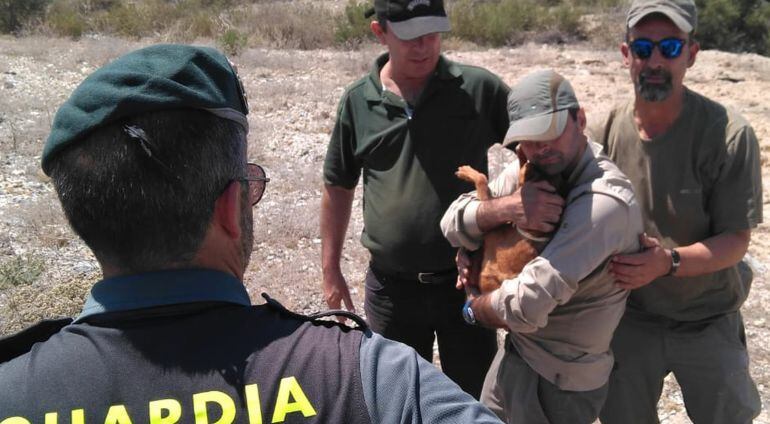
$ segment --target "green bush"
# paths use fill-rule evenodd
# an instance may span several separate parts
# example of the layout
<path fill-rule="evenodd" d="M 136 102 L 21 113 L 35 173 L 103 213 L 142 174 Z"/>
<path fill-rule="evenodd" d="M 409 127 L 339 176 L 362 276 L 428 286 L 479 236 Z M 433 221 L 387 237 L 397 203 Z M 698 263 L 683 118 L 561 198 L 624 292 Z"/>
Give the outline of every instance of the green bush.
<path fill-rule="evenodd" d="M 770 56 L 770 3 L 766 0 L 695 0 L 699 10 L 699 22 L 696 37 L 704 49 L 716 49 L 734 52 L 754 52 Z"/>
<path fill-rule="evenodd" d="M 368 39 L 374 39 L 370 29 L 370 23 L 373 18 L 365 18 L 365 13 L 372 5 L 371 1 L 353 0 L 349 0 L 342 14 L 337 16 L 335 20 L 334 38 L 336 43 L 341 44 L 356 44 Z"/>
<path fill-rule="evenodd" d="M 29 20 L 33 18 L 42 16 L 46 6 L 50 0 L 0 0 L 0 32 L 5 33 L 17 32 Z"/>
<path fill-rule="evenodd" d="M 519 43 L 533 33 L 556 31 L 570 37 L 580 37 L 580 17 L 584 12 L 583 7 L 558 0 L 541 1 L 533 0 L 495 0 L 489 1 L 467 0 L 458 0 L 451 4 L 449 15 L 452 22 L 452 32 L 453 36 L 480 44 L 496 46 L 515 44 Z"/>
<path fill-rule="evenodd" d="M 46 20 L 49 28 L 57 35 L 75 38 L 79 38 L 87 29 L 88 25 L 85 19 L 78 9 L 78 2 L 70 0 L 55 0 L 48 10 Z"/>
<path fill-rule="evenodd" d="M 0 264 L 0 289 L 5 289 L 32 284 L 36 281 L 45 269 L 45 264 L 43 259 L 30 255 L 28 256 L 16 256 Z"/>
<path fill-rule="evenodd" d="M 233 56 L 238 55 L 246 45 L 247 41 L 247 37 L 235 29 L 227 29 L 219 38 L 219 45 L 226 54 Z"/>

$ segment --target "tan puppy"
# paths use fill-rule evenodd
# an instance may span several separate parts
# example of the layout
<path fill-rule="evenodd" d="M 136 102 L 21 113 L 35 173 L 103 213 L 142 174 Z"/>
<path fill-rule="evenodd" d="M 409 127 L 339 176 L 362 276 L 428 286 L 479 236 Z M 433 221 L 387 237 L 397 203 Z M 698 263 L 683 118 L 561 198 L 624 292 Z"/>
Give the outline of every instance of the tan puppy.
<path fill-rule="evenodd" d="M 503 280 L 510 279 L 518 275 L 526 264 L 539 255 L 550 240 L 554 232 L 546 233 L 535 231 L 522 231 L 511 225 L 503 225 L 484 234 L 482 250 L 484 254 L 476 254 L 471 256 L 472 263 L 470 271 L 471 279 L 478 274 L 480 293 L 486 293 L 499 288 Z M 558 175 L 548 177 L 540 172 L 518 151 L 519 161 L 524 164 L 520 169 L 519 176 L 519 187 L 528 181 L 548 180 L 562 197 L 566 196 L 568 191 L 564 180 Z M 455 174 L 461 179 L 474 183 L 476 188 L 479 200 L 488 200 L 492 198 L 488 185 L 488 179 L 485 175 L 469 166 L 461 166 Z"/>

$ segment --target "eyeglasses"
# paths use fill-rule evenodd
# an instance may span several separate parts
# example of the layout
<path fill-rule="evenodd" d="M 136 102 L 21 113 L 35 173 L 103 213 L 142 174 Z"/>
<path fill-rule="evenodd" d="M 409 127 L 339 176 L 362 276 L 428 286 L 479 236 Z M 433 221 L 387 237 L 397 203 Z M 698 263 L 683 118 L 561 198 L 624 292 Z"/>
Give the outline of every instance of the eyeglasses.
<path fill-rule="evenodd" d="M 651 57 L 654 49 L 656 46 L 663 57 L 667 59 L 673 59 L 679 57 L 681 54 L 686 41 L 678 38 L 666 38 L 656 42 L 645 38 L 641 38 L 633 40 L 629 45 L 632 52 L 638 59 L 647 59 Z"/>
<path fill-rule="evenodd" d="M 247 163 L 247 177 L 238 180 L 244 182 L 248 182 L 249 186 L 249 196 L 252 206 L 256 205 L 261 199 L 264 193 L 266 187 L 266 183 L 270 181 L 270 178 L 266 177 L 265 170 L 259 165 L 252 163 Z"/>

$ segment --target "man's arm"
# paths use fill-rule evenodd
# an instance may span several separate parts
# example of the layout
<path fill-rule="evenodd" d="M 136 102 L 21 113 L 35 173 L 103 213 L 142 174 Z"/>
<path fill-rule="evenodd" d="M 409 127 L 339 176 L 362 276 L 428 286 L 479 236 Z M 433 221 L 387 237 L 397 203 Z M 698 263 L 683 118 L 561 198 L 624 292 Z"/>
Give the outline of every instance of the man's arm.
<path fill-rule="evenodd" d="M 445 236 L 453 246 L 474 250 L 478 249 L 484 232 L 504 224 L 513 224 L 524 230 L 534 230 L 553 229 L 553 222 L 558 222 L 565 200 L 553 192 L 553 188 L 546 182 L 528 183 L 518 188 L 518 163 L 512 163 L 498 177 L 489 184 L 490 192 L 494 198 L 486 201 L 479 201 L 475 191 L 462 195 L 452 203 L 443 216 L 440 225 Z"/>
<path fill-rule="evenodd" d="M 516 278 L 504 281 L 500 288 L 480 298 L 479 312 L 475 300 L 472 307 L 478 321 L 490 326 L 498 326 L 501 319 L 511 331 L 525 333 L 547 326 L 548 316 L 555 307 L 569 301 L 577 290 L 579 282 L 605 264 L 608 258 L 619 252 L 634 251 L 637 247 L 636 235 L 641 231 L 642 225 L 637 214 L 631 214 L 630 207 L 612 196 L 590 193 L 578 197 L 565 208 L 563 223 L 541 254 L 527 264 Z M 495 316 L 486 319 L 487 312 L 494 312 Z"/>
<path fill-rule="evenodd" d="M 351 213 L 354 194 L 354 189 L 346 189 L 342 187 L 325 184 L 322 195 L 320 221 L 320 229 L 322 245 L 322 282 L 324 297 L 329 307 L 333 309 L 339 309 L 343 301 L 346 309 L 354 312 L 355 309 L 350 296 L 348 285 L 341 271 L 340 262 L 344 241 Z"/>
<path fill-rule="evenodd" d="M 375 423 L 435 423 L 439 424 L 476 423 L 501 423 L 495 415 L 468 394 L 442 373 L 433 365 L 423 359 L 411 348 L 403 344 L 386 339 L 374 333 L 368 333 L 362 337 L 360 352 L 361 377 L 365 400 L 371 421 Z"/>
<path fill-rule="evenodd" d="M 478 227 L 483 233 L 504 224 L 512 223 L 523 230 L 549 232 L 553 231 L 560 217 L 565 200 L 556 193 L 554 187 L 546 181 L 539 181 L 524 184 L 512 194 L 481 202 L 476 212 L 476 222 Z"/>
<path fill-rule="evenodd" d="M 751 230 L 721 233 L 690 245 L 676 248 L 680 256 L 680 265 L 678 269 L 673 275 L 677 277 L 693 277 L 713 273 L 737 264 L 747 252 L 750 240 Z M 668 275 L 672 267 L 671 250 L 663 248 L 657 239 L 644 235 L 640 235 L 640 241 L 645 250 L 641 253 L 626 255 L 619 255 L 612 259 L 611 270 L 619 287 L 630 290 L 644 286 L 661 276 Z"/>

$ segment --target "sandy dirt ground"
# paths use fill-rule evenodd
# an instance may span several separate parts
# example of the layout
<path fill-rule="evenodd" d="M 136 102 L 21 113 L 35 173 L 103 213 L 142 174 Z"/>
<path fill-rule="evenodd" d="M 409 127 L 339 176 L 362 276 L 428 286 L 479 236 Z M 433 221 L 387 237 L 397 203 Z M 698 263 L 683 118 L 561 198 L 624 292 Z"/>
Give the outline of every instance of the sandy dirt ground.
<path fill-rule="evenodd" d="M 246 278 L 247 288 L 255 302 L 264 290 L 295 310 L 307 312 L 325 307 L 320 293 L 320 241 L 318 237 L 318 210 L 320 202 L 320 171 L 338 100 L 345 86 L 366 72 L 379 47 L 368 46 L 356 51 L 298 51 L 251 49 L 234 58 L 250 97 L 250 155 L 265 166 L 272 179 L 264 199 L 255 210 L 255 250 Z M 140 44 L 105 38 L 74 41 L 38 38 L 20 39 L 0 37 L 0 235 L 0 262 L 19 255 L 35 255 L 44 259 L 45 269 L 33 288 L 0 288 L 0 335 L 14 331 L 41 317 L 77 313 L 87 283 L 99 278 L 98 266 L 89 252 L 67 228 L 47 179 L 39 171 L 39 154 L 54 112 L 76 84 L 99 65 Z M 570 79 L 588 115 L 589 125 L 598 126 L 613 105 L 632 96 L 630 81 L 618 51 L 598 49 L 583 45 L 555 46 L 529 44 L 518 48 L 486 50 L 459 50 L 450 41 L 445 52 L 451 59 L 488 68 L 511 84 L 533 69 L 551 67 Z M 749 54 L 740 55 L 704 50 L 685 80 L 689 87 L 738 110 L 752 123 L 761 144 L 765 216 L 768 211 L 770 128 L 770 58 Z M 763 224 L 753 232 L 750 254 L 758 272 L 749 298 L 743 308 L 751 357 L 751 370 L 766 405 L 770 398 L 770 324 L 767 312 L 770 306 L 766 264 L 770 263 L 769 225 Z M 364 270 L 368 259 L 358 240 L 362 226 L 359 187 L 343 259 L 343 270 L 349 279 L 358 312 L 362 312 Z M 658 412 L 662 421 L 670 424 L 688 422 L 675 381 L 668 379 Z M 61 295 L 63 286 L 84 287 L 63 301 Z M 491 150 L 492 163 L 499 164 L 508 159 L 497 149 Z M 756 422 L 770 424 L 770 414 L 764 410 Z"/>

